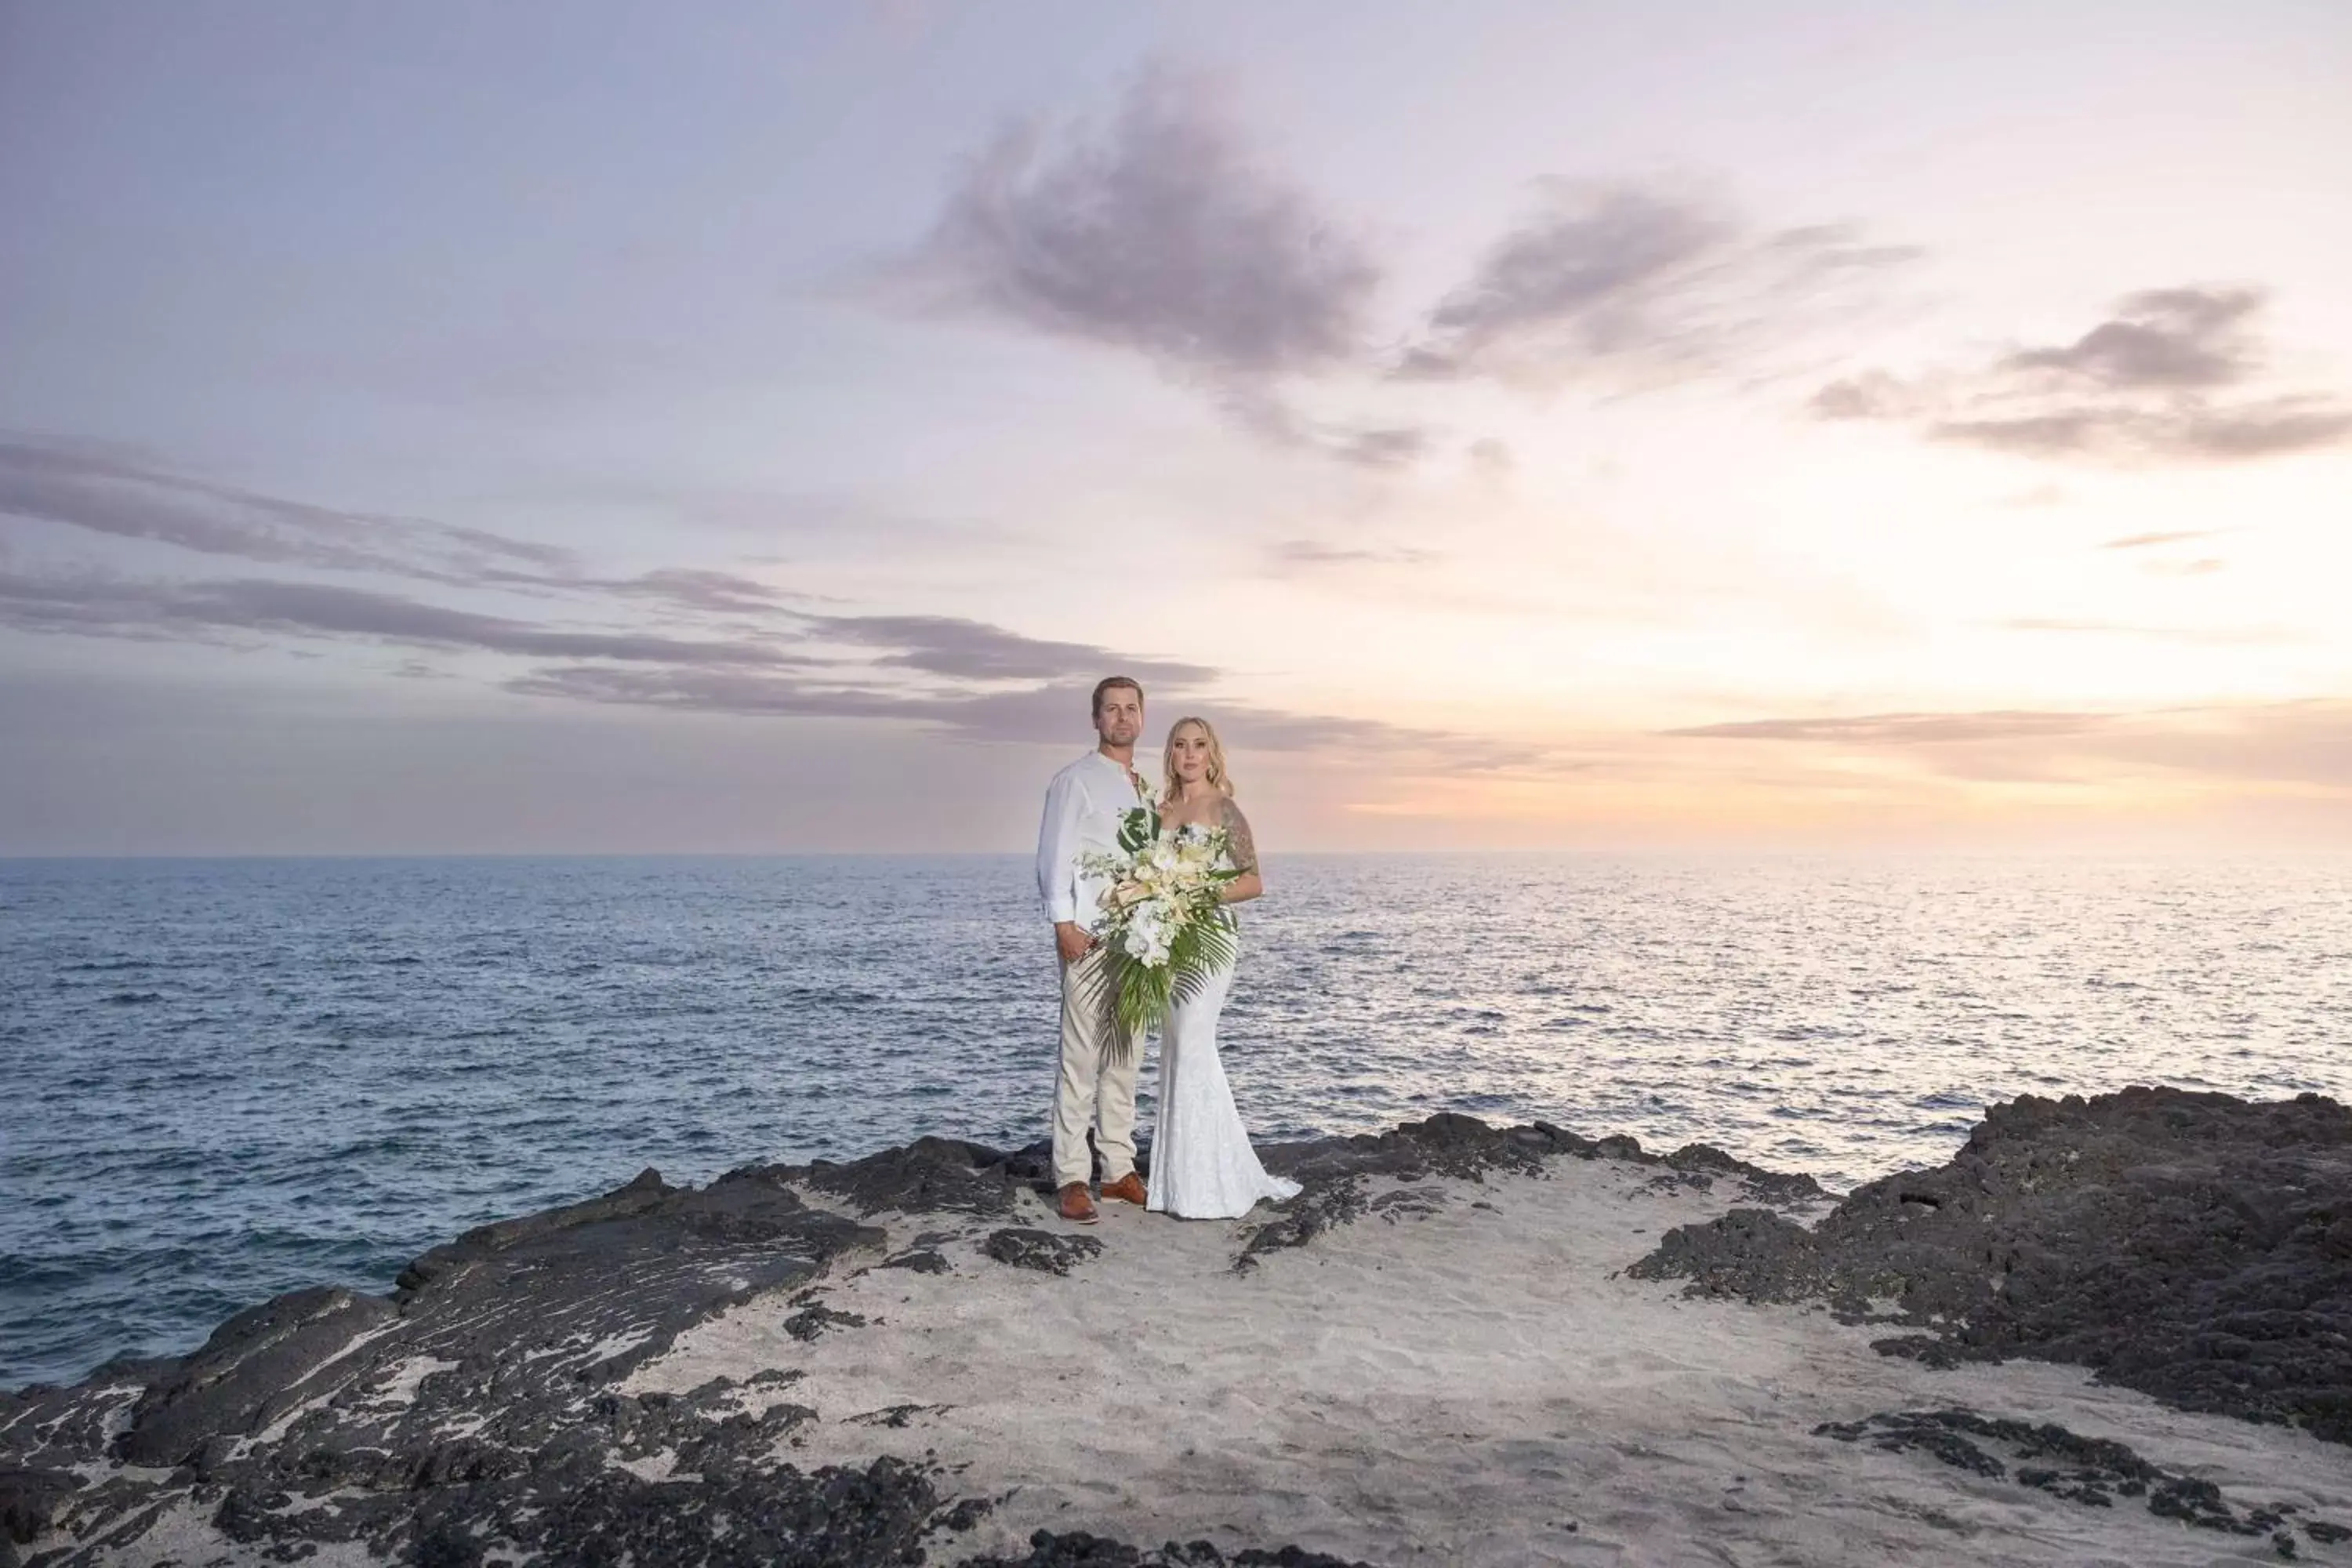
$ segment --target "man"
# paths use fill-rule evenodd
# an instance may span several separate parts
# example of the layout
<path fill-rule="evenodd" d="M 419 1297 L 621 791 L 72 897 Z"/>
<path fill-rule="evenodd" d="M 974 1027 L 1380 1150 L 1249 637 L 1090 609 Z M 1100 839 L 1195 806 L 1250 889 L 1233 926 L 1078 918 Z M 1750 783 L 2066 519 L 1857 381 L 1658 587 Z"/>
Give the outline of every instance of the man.
<path fill-rule="evenodd" d="M 1094 1224 L 1099 1218 L 1088 1184 L 1093 1167 L 1087 1136 L 1091 1129 L 1103 1163 L 1102 1197 L 1144 1205 L 1148 1190 L 1134 1168 L 1135 1090 L 1140 1049 L 1119 1027 L 1106 990 L 1094 977 L 1103 960 L 1090 930 L 1104 884 L 1080 868 L 1084 856 L 1114 850 L 1124 814 L 1150 799 L 1148 788 L 1133 768 L 1133 752 L 1143 724 L 1143 691 L 1134 679 L 1115 675 L 1097 683 L 1091 700 L 1098 747 L 1056 773 L 1048 789 L 1040 836 L 1037 873 L 1046 914 L 1053 924 L 1061 966 L 1061 1051 L 1054 1114 L 1053 1159 L 1061 1217 L 1075 1223 Z"/>

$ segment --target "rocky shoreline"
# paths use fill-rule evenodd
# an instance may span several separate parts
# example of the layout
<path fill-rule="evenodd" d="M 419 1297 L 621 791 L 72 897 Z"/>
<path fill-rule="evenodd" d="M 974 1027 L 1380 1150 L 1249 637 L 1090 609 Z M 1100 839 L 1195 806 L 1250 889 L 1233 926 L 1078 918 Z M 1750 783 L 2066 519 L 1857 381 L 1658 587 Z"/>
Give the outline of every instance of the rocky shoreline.
<path fill-rule="evenodd" d="M 1446 1300 L 1396 1307 L 1401 1343 L 1425 1305 L 1455 1353 L 1475 1353 L 1490 1297 L 1495 1310 L 1498 1389 L 1579 1378 L 1558 1347 L 1517 1343 L 1545 1331 L 1544 1268 L 1475 1259 L 1573 1260 L 1582 1270 L 1560 1301 L 1643 1323 L 1675 1316 L 1678 1297 L 1710 1313 L 1767 1313 L 1807 1356 L 1843 1356 L 1841 1334 L 1868 1333 L 1889 1375 L 1950 1383 L 2013 1357 L 2077 1366 L 2182 1412 L 2277 1427 L 2300 1464 L 2352 1440 L 2352 1111 L 2315 1095 L 2264 1105 L 2162 1089 L 1997 1106 L 1948 1165 L 1872 1183 L 1833 1205 L 1810 1177 L 1767 1172 L 1698 1144 L 1660 1157 L 1629 1140 L 1441 1116 L 1381 1134 L 1269 1147 L 1267 1165 L 1306 1184 L 1299 1198 L 1213 1232 L 1136 1214 L 1087 1234 L 1046 1218 L 1045 1156 L 931 1137 L 853 1163 L 743 1167 L 700 1188 L 673 1188 L 650 1171 L 603 1198 L 475 1230 L 411 1263 L 389 1297 L 329 1288 L 296 1292 L 236 1315 L 188 1357 L 109 1364 L 79 1385 L 0 1394 L 0 1565 L 323 1559 L 453 1564 L 525 1561 L 714 1563 L 1348 1563 L 1434 1524 L 1299 1532 L 1207 1512 L 1168 1534 L 1137 1528 L 1271 1484 L 1271 1469 L 1195 1484 L 1204 1462 L 1186 1447 L 1154 1489 L 1021 1493 L 1024 1458 L 927 1393 L 975 1361 L 939 1351 L 982 1306 L 1003 1313 L 993 1341 L 1167 1257 L 1172 1236 L 1213 1312 L 1156 1331 L 1193 1358 L 1123 1397 L 1149 1415 L 1179 1388 L 1223 1406 L 1264 1374 L 1212 1388 L 1205 1371 L 1255 1348 L 1248 1313 L 1303 1335 L 1334 1289 L 1314 1268 L 1420 1269 Z M 2288 1557 L 2338 1552 L 2352 1509 L 2324 1487 L 2263 1498 L 2145 1458 L 2130 1444 L 1965 1405 L 1957 1394 L 1929 1409 L 1819 1408 L 1844 1418 L 1780 1423 L 1790 1489 L 1861 1453 L 1907 1489 L 1887 1518 L 1982 1561 L 1985 1526 L 1923 1500 L 1948 1484 L 1987 1510 L 2013 1495 L 2085 1517 L 2123 1501 L 2205 1537 Z M 1117 1331 L 1068 1363 L 1111 1391 L 1150 1342 Z M 1373 1352 L 1336 1325 L 1267 1363 Z M 1538 1555 L 1571 1561 L 1599 1529 L 1554 1519 Z M 1265 1452 L 1312 1486 L 1314 1443 L 1288 1439 Z M 1528 1472 L 1572 1494 L 1582 1479 L 1552 1457 Z M 1421 1399 L 1418 1366 L 1401 1362 L 1394 1390 L 1360 1397 Z M 1135 1277 L 1135 1300 L 1166 1300 L 1167 1280 Z M 1687 1218 L 1652 1237 L 1647 1215 Z M 1500 1542 L 1468 1555 L 1521 1561 Z"/>
<path fill-rule="evenodd" d="M 1917 1331 L 1877 1341 L 1880 1351 L 1942 1365 L 2026 1356 L 2082 1365 L 2177 1407 L 2296 1426 L 2331 1442 L 2352 1444 L 2352 1110 L 2315 1094 L 2263 1105 L 2172 1089 L 2135 1089 L 2095 1100 L 2025 1098 L 1992 1108 L 1954 1159 L 1936 1171 L 1901 1173 L 1859 1188 L 1810 1229 L 1763 1210 L 1745 1210 L 1672 1234 L 1632 1271 L 1638 1277 L 1690 1279 L 1693 1291 L 1759 1302 L 1828 1301 L 1847 1319 Z"/>

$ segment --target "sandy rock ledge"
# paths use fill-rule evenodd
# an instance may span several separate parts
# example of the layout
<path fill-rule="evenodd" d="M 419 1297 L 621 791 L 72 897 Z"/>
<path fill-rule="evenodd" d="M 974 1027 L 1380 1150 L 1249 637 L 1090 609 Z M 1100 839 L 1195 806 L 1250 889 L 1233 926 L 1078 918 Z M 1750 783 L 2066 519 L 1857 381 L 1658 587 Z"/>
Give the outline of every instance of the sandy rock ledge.
<path fill-rule="evenodd" d="M 2265 1106 L 2163 1089 L 1997 1107 L 1950 1164 L 1873 1184 L 1834 1205 L 1809 1178 L 1765 1172 L 1699 1145 L 1655 1156 L 1631 1141 L 1443 1116 L 1381 1134 L 1270 1148 L 1266 1163 L 1307 1190 L 1242 1222 L 1178 1222 L 1118 1205 L 1085 1233 L 1051 1216 L 1042 1155 L 930 1138 L 852 1163 L 748 1167 L 691 1190 L 647 1173 L 605 1197 L 477 1230 L 415 1260 L 391 1295 L 300 1290 L 236 1315 L 187 1358 L 110 1364 L 79 1385 L 0 1394 L 0 1563 L 267 1562 L 1109 1564 L 2094 1563 L 2352 1561 L 2352 1116 L 2315 1096 Z"/>

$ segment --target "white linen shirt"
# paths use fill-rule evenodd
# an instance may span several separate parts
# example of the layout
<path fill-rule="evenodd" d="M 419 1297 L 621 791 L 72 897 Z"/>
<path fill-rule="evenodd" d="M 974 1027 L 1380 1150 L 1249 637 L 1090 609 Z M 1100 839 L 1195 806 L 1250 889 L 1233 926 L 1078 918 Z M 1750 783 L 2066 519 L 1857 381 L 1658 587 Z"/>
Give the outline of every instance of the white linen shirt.
<path fill-rule="evenodd" d="M 1073 921 L 1090 929 L 1100 913 L 1099 898 L 1107 884 L 1102 878 L 1085 875 L 1079 865 L 1087 854 L 1113 852 L 1125 813 L 1150 801 L 1120 763 L 1095 750 L 1061 770 L 1049 784 L 1040 833 L 1037 863 L 1038 885 L 1049 921 Z"/>

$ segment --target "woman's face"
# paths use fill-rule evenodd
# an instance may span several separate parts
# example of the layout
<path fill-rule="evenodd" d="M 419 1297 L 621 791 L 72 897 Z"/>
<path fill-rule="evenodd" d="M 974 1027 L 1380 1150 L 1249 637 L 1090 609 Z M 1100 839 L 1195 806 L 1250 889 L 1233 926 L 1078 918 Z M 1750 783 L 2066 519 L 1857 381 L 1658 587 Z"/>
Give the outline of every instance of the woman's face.
<path fill-rule="evenodd" d="M 1208 764 L 1209 744 L 1207 735 L 1195 725 L 1180 726 L 1169 742 L 1168 755 L 1172 773 L 1179 781 L 1187 784 L 1198 782 L 1205 776 Z"/>

